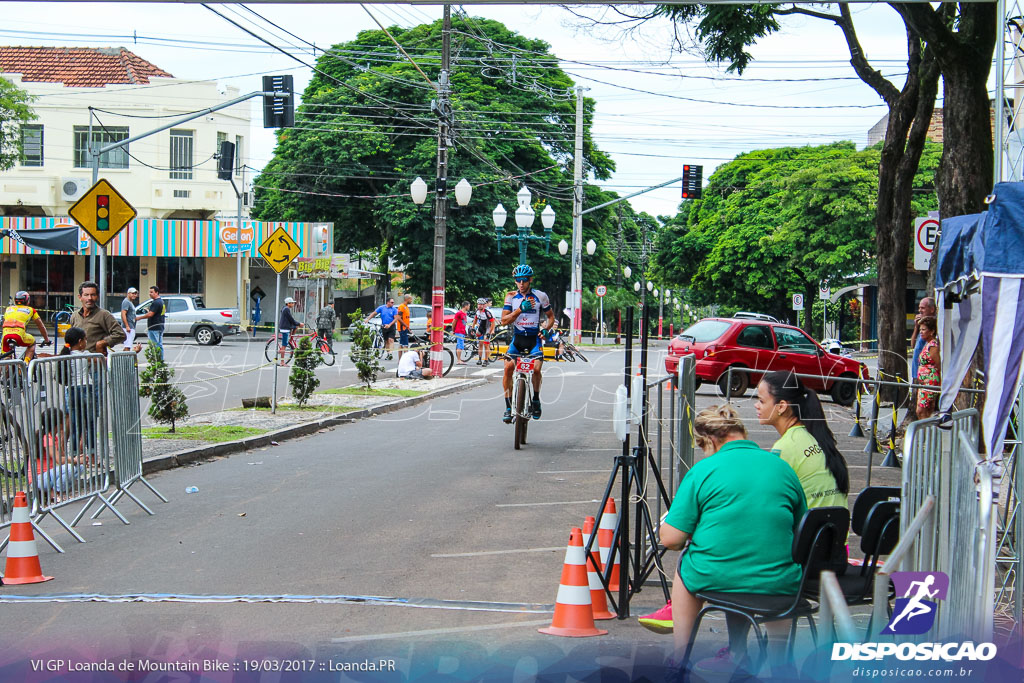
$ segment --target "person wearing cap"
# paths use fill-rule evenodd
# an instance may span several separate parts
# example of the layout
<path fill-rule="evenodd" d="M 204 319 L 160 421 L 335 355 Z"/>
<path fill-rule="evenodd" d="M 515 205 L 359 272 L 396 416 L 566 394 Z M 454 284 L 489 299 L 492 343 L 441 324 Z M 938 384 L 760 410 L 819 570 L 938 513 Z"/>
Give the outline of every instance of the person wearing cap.
<path fill-rule="evenodd" d="M 301 326 L 299 322 L 295 319 L 292 312 L 296 301 L 291 297 L 285 297 L 285 304 L 280 313 L 278 324 L 279 328 L 280 337 L 278 353 L 282 358 L 279 362 L 280 365 L 287 365 L 283 359 L 284 349 L 288 346 L 290 334 L 297 328 Z"/>
<path fill-rule="evenodd" d="M 488 299 L 484 298 L 478 298 L 476 302 L 477 304 L 477 310 L 474 316 L 474 326 L 476 334 L 479 340 L 479 349 L 478 358 L 476 364 L 486 367 L 489 363 L 489 352 L 490 338 L 493 334 L 496 323 L 494 315 L 487 309 Z"/>
<path fill-rule="evenodd" d="M 120 314 L 122 325 L 126 338 L 124 342 L 124 346 L 126 350 L 132 347 L 135 338 L 136 330 L 136 308 L 139 296 L 138 289 L 133 286 L 127 289 L 126 295 L 121 304 L 121 309 Z"/>

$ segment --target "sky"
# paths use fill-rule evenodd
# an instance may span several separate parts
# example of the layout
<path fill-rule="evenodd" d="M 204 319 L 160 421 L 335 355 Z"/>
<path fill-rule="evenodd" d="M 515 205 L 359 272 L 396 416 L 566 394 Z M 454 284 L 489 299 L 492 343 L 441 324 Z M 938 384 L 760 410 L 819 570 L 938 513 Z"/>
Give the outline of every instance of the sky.
<path fill-rule="evenodd" d="M 563 7 L 466 5 L 467 14 L 497 20 L 521 34 L 548 42 L 564 68 L 597 104 L 593 132 L 596 144 L 613 158 L 618 169 L 608 181 L 588 181 L 624 195 L 680 177 L 683 163 L 703 165 L 705 181 L 716 166 L 750 150 L 848 140 L 864 147 L 868 129 L 886 113 L 879 97 L 855 76 L 841 32 L 832 24 L 805 17 L 785 17 L 782 30 L 751 49 L 756 61 L 740 76 L 726 73 L 724 66 L 706 64 L 699 55 L 671 52 L 673 33 L 669 24 L 661 19 L 628 34 L 616 27 L 590 27 Z M 158 3 L 4 3 L 0 45 L 125 47 L 179 78 L 216 80 L 246 92 L 260 89 L 262 74 L 291 73 L 298 93 L 309 83 L 309 68 L 268 47 L 199 5 Z M 360 5 L 254 5 L 250 8 L 306 42 L 322 47 L 354 39 L 359 31 L 378 28 Z M 852 5 L 861 41 L 871 63 L 899 85 L 905 70 L 905 35 L 897 15 L 886 5 Z M 441 5 L 366 5 L 383 25 L 409 27 L 441 18 Z M 309 48 L 260 21 L 236 5 L 217 5 L 218 10 L 247 25 L 283 48 L 286 40 L 305 49 L 288 49 L 308 65 L 314 63 Z M 673 216 L 680 202 L 680 183 L 630 199 L 633 208 L 659 216 Z M 262 129 L 258 100 L 253 100 L 253 143 L 247 164 L 260 169 L 273 155 L 274 132 Z M 613 17 L 605 7 L 578 10 L 593 17 Z"/>

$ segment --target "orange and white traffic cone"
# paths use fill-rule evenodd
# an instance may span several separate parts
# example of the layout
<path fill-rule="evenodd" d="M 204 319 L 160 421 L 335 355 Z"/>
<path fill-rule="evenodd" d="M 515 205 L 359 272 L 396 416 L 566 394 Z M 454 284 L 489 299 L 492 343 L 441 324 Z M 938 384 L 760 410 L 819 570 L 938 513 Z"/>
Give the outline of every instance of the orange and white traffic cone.
<path fill-rule="evenodd" d="M 599 576 L 600 568 L 598 557 L 598 553 L 592 552 L 587 563 L 587 569 L 588 581 L 591 594 L 592 613 L 595 620 L 603 620 L 616 618 L 616 614 L 609 610 L 605 592 Z M 594 531 L 596 524 L 594 516 L 586 516 L 583 528 L 583 542 L 585 550 Z"/>
<path fill-rule="evenodd" d="M 618 521 L 618 516 L 614 498 L 609 498 L 605 506 L 598 531 L 598 541 L 602 573 L 606 570 L 611 552 L 615 529 Z M 620 559 L 617 553 L 609 579 L 609 590 L 614 591 L 619 590 L 620 572 Z"/>
<path fill-rule="evenodd" d="M 12 522 L 10 528 L 10 538 L 7 548 L 7 558 L 3 580 L 4 584 L 27 584 L 44 582 L 53 579 L 53 577 L 43 576 L 39 560 L 25 493 L 17 491 L 12 512 Z"/>
<path fill-rule="evenodd" d="M 574 527 L 571 531 L 556 600 L 553 619 L 550 627 L 538 629 L 542 633 L 553 635 L 572 637 L 582 637 L 604 635 L 607 631 L 596 628 L 592 611 L 581 528 Z"/>

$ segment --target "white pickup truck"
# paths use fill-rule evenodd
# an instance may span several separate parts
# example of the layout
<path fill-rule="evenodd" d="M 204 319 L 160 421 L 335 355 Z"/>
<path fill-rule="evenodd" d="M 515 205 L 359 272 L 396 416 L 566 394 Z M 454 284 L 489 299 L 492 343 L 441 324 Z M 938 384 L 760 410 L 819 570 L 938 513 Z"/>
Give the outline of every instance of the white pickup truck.
<path fill-rule="evenodd" d="M 201 297 L 188 295 L 162 295 L 165 308 L 165 336 L 193 336 L 198 344 L 207 345 L 218 344 L 225 334 L 235 334 L 239 332 L 240 319 L 237 309 L 216 309 L 206 308 Z M 149 300 L 136 308 L 137 324 L 136 332 L 140 335 L 145 333 L 149 319 L 137 319 L 148 312 L 153 300 Z"/>

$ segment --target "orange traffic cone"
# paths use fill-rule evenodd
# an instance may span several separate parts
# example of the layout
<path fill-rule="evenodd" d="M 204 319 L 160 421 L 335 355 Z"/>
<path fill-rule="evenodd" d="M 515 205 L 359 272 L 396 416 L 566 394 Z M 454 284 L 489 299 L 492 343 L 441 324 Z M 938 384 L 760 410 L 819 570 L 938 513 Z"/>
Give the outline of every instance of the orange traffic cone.
<path fill-rule="evenodd" d="M 10 538 L 7 550 L 7 558 L 3 580 L 4 584 L 27 584 L 44 582 L 53 579 L 53 577 L 43 576 L 40 565 L 33 531 L 29 516 L 26 493 L 17 491 L 12 512 L 12 523 L 10 527 Z"/>
<path fill-rule="evenodd" d="M 598 531 L 598 541 L 602 573 L 606 570 L 611 551 L 616 526 L 618 521 L 618 517 L 614 498 L 609 498 L 604 509 Z M 620 559 L 617 553 L 609 579 L 609 590 L 614 591 L 619 590 L 620 572 Z"/>
<path fill-rule="evenodd" d="M 556 600 L 554 616 L 550 627 L 538 629 L 542 633 L 553 635 L 572 637 L 587 637 L 607 634 L 607 630 L 600 630 L 595 627 L 591 604 L 581 528 L 574 527 L 571 531 Z"/>
<path fill-rule="evenodd" d="M 595 620 L 612 619 L 616 617 L 615 613 L 609 610 L 604 588 L 599 577 L 600 567 L 597 553 L 593 553 L 588 557 L 587 568 L 588 581 L 591 594 L 592 613 Z M 596 524 L 594 516 L 586 516 L 583 530 L 583 542 L 585 550 L 593 533 Z"/>

